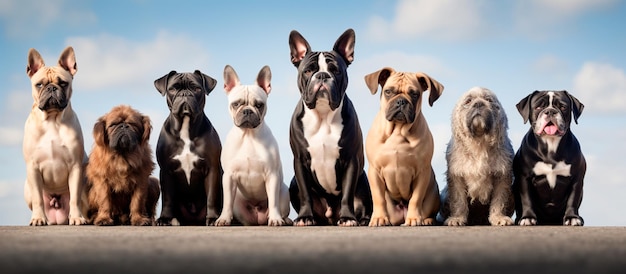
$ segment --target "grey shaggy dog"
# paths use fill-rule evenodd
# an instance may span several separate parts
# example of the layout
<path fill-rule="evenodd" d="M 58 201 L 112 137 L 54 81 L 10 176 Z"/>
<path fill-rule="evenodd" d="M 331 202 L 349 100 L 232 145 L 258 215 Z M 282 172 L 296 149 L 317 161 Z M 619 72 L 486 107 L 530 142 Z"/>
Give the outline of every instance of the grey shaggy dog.
<path fill-rule="evenodd" d="M 511 217 L 514 210 L 514 202 L 511 188 L 513 179 L 512 164 L 514 153 L 508 134 L 508 121 L 505 112 L 495 94 L 487 88 L 474 87 L 461 96 L 452 113 L 452 135 L 446 151 L 447 169 L 447 184 L 441 194 L 443 205 L 438 219 L 445 225 L 452 226 L 477 225 L 496 225 L 501 226 L 514 224 Z"/>

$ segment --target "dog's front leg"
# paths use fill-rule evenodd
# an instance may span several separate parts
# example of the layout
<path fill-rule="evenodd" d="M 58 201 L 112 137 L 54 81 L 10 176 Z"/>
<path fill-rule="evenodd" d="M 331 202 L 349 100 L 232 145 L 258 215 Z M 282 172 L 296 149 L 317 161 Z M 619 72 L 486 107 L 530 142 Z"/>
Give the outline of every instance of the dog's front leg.
<path fill-rule="evenodd" d="M 313 177 L 309 170 L 308 170 L 301 161 L 294 157 L 294 170 L 296 182 L 296 185 L 298 189 L 298 198 L 300 202 L 299 204 L 298 217 L 294 221 L 294 226 L 312 226 L 316 224 L 313 216 L 312 203 L 311 196 L 309 192 L 307 181 L 311 184 L 314 182 Z"/>
<path fill-rule="evenodd" d="M 280 191 L 282 180 L 276 173 L 269 175 L 265 185 L 268 201 L 268 211 L 269 213 L 268 226 L 281 226 L 285 225 L 285 221 L 282 217 L 280 206 L 280 199 L 281 195 Z"/>
<path fill-rule="evenodd" d="M 81 225 L 87 223 L 82 213 L 82 209 L 80 205 L 82 205 L 82 193 L 84 186 L 85 178 L 84 171 L 84 167 L 82 159 L 80 159 L 73 166 L 70 171 L 68 179 L 68 183 L 70 195 L 70 199 L 69 203 L 70 207 L 69 214 L 69 225 Z"/>
<path fill-rule="evenodd" d="M 460 176 L 448 172 L 447 177 L 448 195 L 447 202 L 449 206 L 450 210 L 450 216 L 444 221 L 444 225 L 453 226 L 464 226 L 467 224 L 467 220 L 469 212 L 468 196 L 467 191 L 467 184 L 464 178 Z"/>
<path fill-rule="evenodd" d="M 518 220 L 518 224 L 524 226 L 529 226 L 537 224 L 537 218 L 535 213 L 532 207 L 532 203 L 531 198 L 529 192 L 529 188 L 532 183 L 532 177 L 525 175 L 515 176 L 514 190 L 518 193 L 515 201 L 517 209 Z"/>
<path fill-rule="evenodd" d="M 214 225 L 222 210 L 223 202 L 222 180 L 223 172 L 220 167 L 219 169 L 214 168 L 210 169 L 205 180 L 205 188 L 207 196 L 207 207 L 206 224 L 207 226 Z"/>
<path fill-rule="evenodd" d="M 580 215 L 579 217 L 578 209 L 582 201 L 583 187 L 584 169 L 581 169 L 582 174 L 577 175 L 572 178 L 573 184 L 572 189 L 569 196 L 567 200 L 567 206 L 565 211 L 564 220 L 563 224 L 567 226 L 584 226 L 584 221 Z"/>
<path fill-rule="evenodd" d="M 414 182 L 414 186 L 411 198 L 409 200 L 407 215 L 405 221 L 404 226 L 412 226 L 431 225 L 434 223 L 434 219 L 430 218 L 426 219 L 424 215 L 424 201 L 425 201 L 429 185 L 432 175 L 432 171 L 429 167 L 428 169 L 423 168 L 421 172 L 419 172 L 416 181 Z"/>
<path fill-rule="evenodd" d="M 30 223 L 31 226 L 40 226 L 47 225 L 48 223 L 45 213 L 43 197 L 43 181 L 42 174 L 33 166 L 29 165 L 27 168 L 27 176 L 25 190 L 25 198 L 29 207 L 32 211 Z"/>
<path fill-rule="evenodd" d="M 391 225 L 387 208 L 387 203 L 385 197 L 386 193 L 386 184 L 378 170 L 374 168 L 370 164 L 370 168 L 368 170 L 368 178 L 370 186 L 372 196 L 373 208 L 372 216 L 368 226 L 387 226 Z"/>
<path fill-rule="evenodd" d="M 160 173 L 160 183 L 162 198 L 162 208 L 160 216 L 157 220 L 157 226 L 171 226 L 173 221 L 174 215 L 174 205 L 175 203 L 174 198 L 174 194 L 175 188 L 173 184 L 176 182 L 170 171 L 161 168 Z"/>
<path fill-rule="evenodd" d="M 148 187 L 148 179 L 146 179 L 146 182 L 142 184 L 144 186 L 136 188 L 131 198 L 130 209 L 130 214 L 131 224 L 135 226 L 147 226 L 152 225 L 151 219 L 147 217 L 146 201 L 148 193 L 147 189 Z"/>
<path fill-rule="evenodd" d="M 511 199 L 512 195 L 511 188 L 511 180 L 512 176 L 510 173 L 505 175 L 504 174 L 496 175 L 492 176 L 491 180 L 493 181 L 494 188 L 492 192 L 492 198 L 491 196 L 489 215 L 488 219 L 491 225 L 496 226 L 508 226 L 514 224 L 507 209 L 511 207 L 510 203 L 512 202 Z"/>
<path fill-rule="evenodd" d="M 215 226 L 228 226 L 231 224 L 233 217 L 233 205 L 237 189 L 237 183 L 233 179 L 230 171 L 225 171 L 223 177 L 222 181 L 223 187 L 223 204 L 222 211 L 219 217 L 215 222 Z"/>
<path fill-rule="evenodd" d="M 358 223 L 354 214 L 354 198 L 358 175 L 360 174 L 356 167 L 355 161 L 351 161 L 346 170 L 345 175 L 342 182 L 342 188 L 341 209 L 340 207 L 338 226 L 358 226 Z"/>

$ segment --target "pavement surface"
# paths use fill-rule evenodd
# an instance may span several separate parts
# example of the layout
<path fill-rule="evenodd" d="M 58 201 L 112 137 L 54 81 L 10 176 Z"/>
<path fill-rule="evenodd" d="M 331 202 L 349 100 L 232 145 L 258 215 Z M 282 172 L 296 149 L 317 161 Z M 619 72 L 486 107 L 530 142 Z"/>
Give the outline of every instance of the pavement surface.
<path fill-rule="evenodd" d="M 626 227 L 463 227 L 459 228 L 437 227 L 384 227 L 380 228 L 358 227 L 351 228 L 331 227 L 142 227 L 49 226 L 45 227 L 7 226 L 0 228 L 0 273 L 250 273 L 532 273 L 626 273 Z"/>

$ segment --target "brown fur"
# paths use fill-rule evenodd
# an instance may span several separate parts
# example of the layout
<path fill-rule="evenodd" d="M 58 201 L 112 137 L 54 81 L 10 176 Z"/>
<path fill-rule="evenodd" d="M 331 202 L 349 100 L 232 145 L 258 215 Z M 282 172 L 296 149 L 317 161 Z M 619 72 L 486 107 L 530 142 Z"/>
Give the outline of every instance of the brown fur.
<path fill-rule="evenodd" d="M 98 119 L 93 130 L 94 146 L 90 156 L 86 171 L 88 181 L 89 221 L 96 225 L 132 224 L 133 225 L 154 225 L 156 206 L 160 191 L 158 180 L 150 176 L 155 166 L 152 157 L 152 151 L 149 144 L 149 138 L 151 130 L 151 123 L 149 117 L 140 113 L 128 106 L 123 105 L 115 107 L 108 113 Z M 133 146 L 125 153 L 119 152 L 110 146 L 111 139 L 118 129 L 115 125 L 120 123 L 127 123 L 130 129 L 135 135 L 137 144 Z"/>

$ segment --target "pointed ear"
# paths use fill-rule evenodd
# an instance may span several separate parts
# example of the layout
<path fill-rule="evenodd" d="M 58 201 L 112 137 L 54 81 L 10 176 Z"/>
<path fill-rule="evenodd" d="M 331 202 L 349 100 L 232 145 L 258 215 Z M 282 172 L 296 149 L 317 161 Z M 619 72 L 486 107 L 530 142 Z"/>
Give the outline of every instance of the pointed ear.
<path fill-rule="evenodd" d="M 33 48 L 30 48 L 27 59 L 27 65 L 26 72 L 30 79 L 38 70 L 45 66 L 44 60 L 41 56 L 38 51 Z"/>
<path fill-rule="evenodd" d="M 429 90 L 429 104 L 432 108 L 434 102 L 440 97 L 443 92 L 444 88 L 444 86 L 440 83 L 426 74 L 425 73 L 417 72 L 416 76 L 421 87 L 423 91 Z"/>
<path fill-rule="evenodd" d="M 235 71 L 230 65 L 226 65 L 224 69 L 224 88 L 227 94 L 228 93 L 232 90 L 232 89 L 240 84 L 239 78 Z"/>
<path fill-rule="evenodd" d="M 566 91 L 564 91 L 565 93 L 570 99 L 572 103 L 572 111 L 574 120 L 577 125 L 578 123 L 577 121 L 580 116 L 581 115 L 584 108 L 584 104 L 581 103 L 577 98 L 570 94 Z"/>
<path fill-rule="evenodd" d="M 169 78 L 177 73 L 177 72 L 173 70 L 169 72 L 169 73 L 162 77 L 154 81 L 154 84 L 156 88 L 161 94 L 164 97 L 167 91 L 168 82 Z"/>
<path fill-rule="evenodd" d="M 66 47 L 63 52 L 62 52 L 58 61 L 59 66 L 63 67 L 65 70 L 69 71 L 72 76 L 76 75 L 77 69 L 77 65 L 74 51 L 72 47 Z"/>
<path fill-rule="evenodd" d="M 311 48 L 309 44 L 299 32 L 292 30 L 289 36 L 289 44 L 292 64 L 297 68 L 300 64 L 300 63 L 304 58 L 307 53 L 311 51 Z"/>
<path fill-rule="evenodd" d="M 334 45 L 333 50 L 339 53 L 343 58 L 347 65 L 349 65 L 353 62 L 354 58 L 355 33 L 353 29 L 347 29 L 338 39 Z"/>
<path fill-rule="evenodd" d="M 523 119 L 524 124 L 526 124 L 530 118 L 531 112 L 530 108 L 531 108 L 530 104 L 533 96 L 538 93 L 538 91 L 534 91 L 534 92 L 522 99 L 516 105 L 516 107 L 518 111 L 521 115 Z"/>
<path fill-rule="evenodd" d="M 261 87 L 268 95 L 271 91 L 271 72 L 270 67 L 266 65 L 260 71 L 257 77 L 256 81 L 257 85 Z"/>
<path fill-rule="evenodd" d="M 108 145 L 108 138 L 106 132 L 106 125 L 105 116 L 101 116 L 94 125 L 93 129 L 93 133 L 94 141 L 98 146 L 103 147 Z"/>
<path fill-rule="evenodd" d="M 215 87 L 217 83 L 217 80 L 205 74 L 198 70 L 195 70 L 194 73 L 197 76 L 201 77 L 202 81 L 202 85 L 206 92 L 206 95 L 209 95 L 210 93 Z"/>
<path fill-rule="evenodd" d="M 151 123 L 150 117 L 146 115 L 142 115 L 143 134 L 142 135 L 142 144 L 146 144 L 149 140 L 152 128 Z"/>
<path fill-rule="evenodd" d="M 379 84 L 382 89 L 390 75 L 395 72 L 394 68 L 386 67 L 380 70 L 369 74 L 365 76 L 365 80 L 366 84 L 370 91 L 372 95 L 376 94 Z"/>

